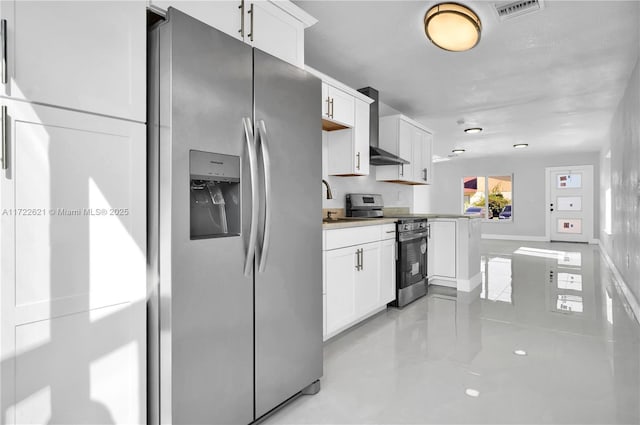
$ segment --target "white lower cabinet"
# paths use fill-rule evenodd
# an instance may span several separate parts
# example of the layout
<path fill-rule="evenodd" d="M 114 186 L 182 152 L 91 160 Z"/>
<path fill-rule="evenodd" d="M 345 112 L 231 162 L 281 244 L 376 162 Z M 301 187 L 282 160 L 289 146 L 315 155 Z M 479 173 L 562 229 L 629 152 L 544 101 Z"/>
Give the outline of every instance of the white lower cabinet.
<path fill-rule="evenodd" d="M 325 249 L 323 255 L 324 269 L 324 340 L 335 335 L 383 308 L 391 301 L 395 300 L 395 224 L 390 224 L 324 231 Z"/>
<path fill-rule="evenodd" d="M 430 236 L 428 249 L 430 253 L 428 260 L 428 275 L 430 278 L 430 283 L 446 286 L 457 287 L 456 280 L 456 259 L 457 255 L 456 246 L 456 219 L 437 219 L 435 220 L 429 220 L 430 232 Z"/>

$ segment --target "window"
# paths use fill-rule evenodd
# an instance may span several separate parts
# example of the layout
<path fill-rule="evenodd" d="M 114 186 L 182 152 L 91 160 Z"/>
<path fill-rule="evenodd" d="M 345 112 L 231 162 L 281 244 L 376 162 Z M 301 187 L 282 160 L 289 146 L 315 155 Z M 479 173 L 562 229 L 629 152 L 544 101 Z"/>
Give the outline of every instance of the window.
<path fill-rule="evenodd" d="M 468 215 L 476 215 L 487 219 L 499 221 L 512 221 L 513 208 L 512 195 L 513 191 L 512 184 L 512 175 L 508 176 L 475 176 L 463 177 L 463 214 Z"/>

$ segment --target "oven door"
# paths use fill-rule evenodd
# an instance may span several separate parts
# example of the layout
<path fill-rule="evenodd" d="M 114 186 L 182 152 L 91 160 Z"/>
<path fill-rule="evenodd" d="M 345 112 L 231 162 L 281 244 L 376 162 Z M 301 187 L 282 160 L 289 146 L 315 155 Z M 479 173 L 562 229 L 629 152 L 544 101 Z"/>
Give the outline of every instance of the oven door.
<path fill-rule="evenodd" d="M 404 233 L 399 234 L 399 253 L 397 265 L 398 288 L 400 289 L 408 287 L 425 279 L 427 275 L 427 230 Z"/>

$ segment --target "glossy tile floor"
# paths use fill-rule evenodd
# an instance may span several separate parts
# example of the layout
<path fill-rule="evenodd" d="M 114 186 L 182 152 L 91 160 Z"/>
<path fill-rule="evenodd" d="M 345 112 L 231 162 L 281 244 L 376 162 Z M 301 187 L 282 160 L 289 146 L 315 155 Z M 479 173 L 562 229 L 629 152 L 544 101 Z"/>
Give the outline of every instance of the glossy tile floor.
<path fill-rule="evenodd" d="M 302 396 L 266 420 L 263 424 L 506 424 L 535 423 L 612 424 L 617 423 L 640 424 L 640 327 L 615 285 L 611 274 L 596 246 L 577 244 L 483 241 L 482 256 L 483 284 L 472 294 L 430 288 L 430 294 L 402 310 L 390 309 L 325 344 L 325 369 L 321 392 L 314 396 Z"/>

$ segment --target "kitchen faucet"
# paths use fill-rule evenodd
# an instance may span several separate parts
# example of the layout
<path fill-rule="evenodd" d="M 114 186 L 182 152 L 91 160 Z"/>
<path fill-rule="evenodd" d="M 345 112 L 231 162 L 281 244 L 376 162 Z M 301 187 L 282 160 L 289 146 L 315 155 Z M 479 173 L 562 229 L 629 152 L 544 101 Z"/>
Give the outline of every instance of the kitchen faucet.
<path fill-rule="evenodd" d="M 329 183 L 324 179 L 322 179 L 323 184 L 326 186 L 327 190 L 327 199 L 333 199 L 332 192 Z"/>

